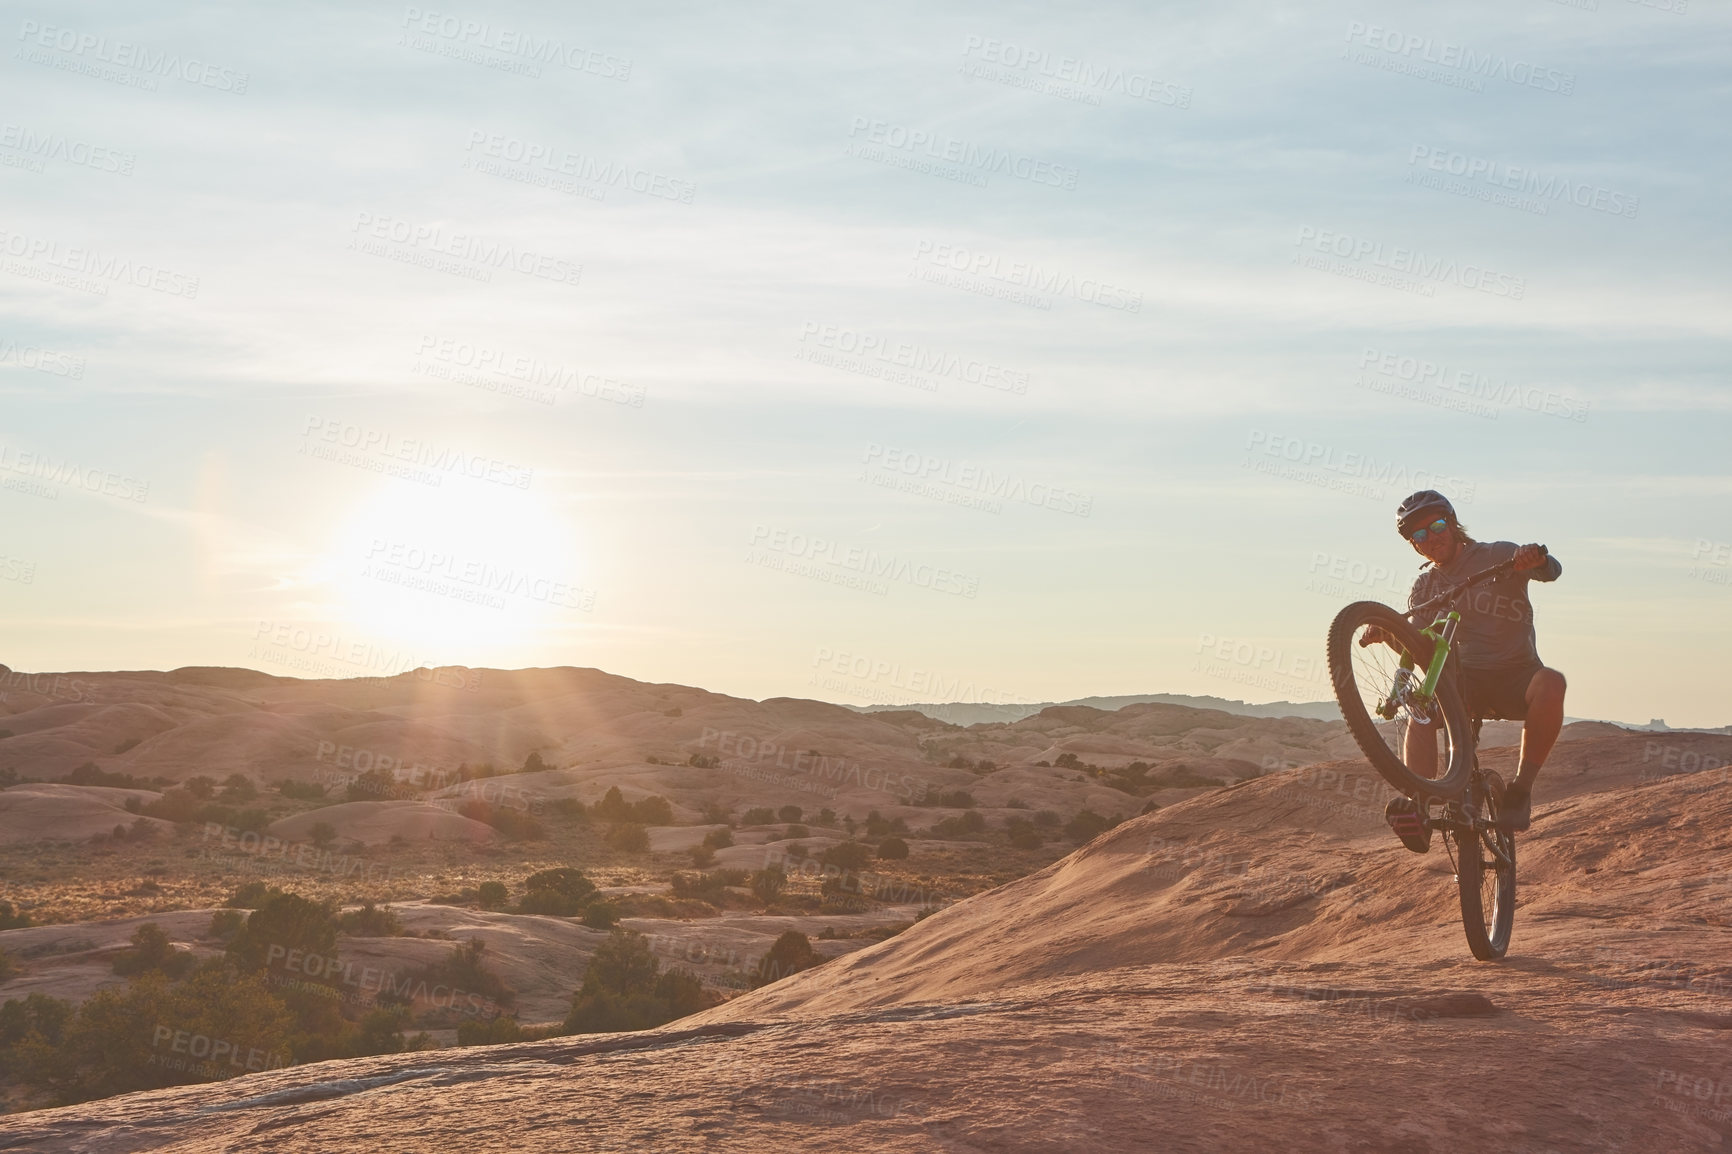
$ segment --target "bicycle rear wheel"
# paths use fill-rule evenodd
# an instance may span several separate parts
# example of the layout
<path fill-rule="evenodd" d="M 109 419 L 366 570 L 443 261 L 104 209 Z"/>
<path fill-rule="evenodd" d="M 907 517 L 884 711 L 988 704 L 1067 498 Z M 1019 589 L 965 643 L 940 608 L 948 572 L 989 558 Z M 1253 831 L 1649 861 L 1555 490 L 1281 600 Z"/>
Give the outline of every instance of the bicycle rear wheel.
<path fill-rule="evenodd" d="M 1399 791 L 1419 801 L 1459 799 L 1473 764 L 1473 739 L 1454 670 L 1447 666 L 1432 702 L 1425 706 L 1399 699 L 1393 717 L 1383 718 L 1377 714 L 1395 694 L 1402 656 L 1408 654 L 1419 678 L 1429 663 L 1435 645 L 1395 610 L 1376 602 L 1358 602 L 1341 609 L 1330 626 L 1327 649 L 1334 692 L 1348 729 L 1371 764 Z M 1442 743 L 1431 774 L 1416 773 L 1403 758 L 1408 729 L 1414 725 L 1429 728 L 1432 743 Z M 1359 644 L 1367 629 L 1377 628 L 1393 640 L 1395 648 L 1382 643 L 1366 646 Z"/>
<path fill-rule="evenodd" d="M 1453 832 L 1458 850 L 1457 877 L 1464 928 L 1470 949 L 1476 958 L 1485 962 L 1500 959 L 1506 954 L 1512 935 L 1515 904 L 1516 866 L 1514 835 L 1489 828 L 1469 830 L 1459 828 Z M 1489 821 L 1497 817 L 1503 794 L 1503 782 L 1495 773 L 1486 773 L 1484 788 L 1476 784 L 1474 800 Z"/>

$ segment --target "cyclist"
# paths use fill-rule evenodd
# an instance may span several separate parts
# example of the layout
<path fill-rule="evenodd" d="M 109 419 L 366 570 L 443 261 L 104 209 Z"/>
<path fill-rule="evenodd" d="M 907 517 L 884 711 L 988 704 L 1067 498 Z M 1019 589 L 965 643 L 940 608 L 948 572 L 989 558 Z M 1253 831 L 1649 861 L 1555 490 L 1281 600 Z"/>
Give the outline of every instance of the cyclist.
<path fill-rule="evenodd" d="M 1560 734 L 1566 686 L 1564 675 L 1544 665 L 1537 654 L 1532 606 L 1526 591 L 1529 581 L 1552 582 L 1561 575 L 1561 563 L 1536 544 L 1474 541 L 1459 523 L 1451 503 L 1437 491 L 1425 490 L 1410 495 L 1398 508 L 1397 530 L 1429 564 L 1422 569 L 1410 592 L 1409 607 L 1417 605 L 1470 576 L 1513 557 L 1515 571 L 1466 592 L 1456 604 L 1462 616 L 1456 637 L 1467 716 L 1524 721 L 1516 779 L 1507 786 L 1496 824 L 1506 831 L 1526 830 L 1531 822 L 1531 792 L 1535 779 Z M 1437 759 L 1436 725 L 1409 724 L 1404 739 L 1403 760 L 1419 776 L 1435 776 Z M 1417 805 L 1407 797 L 1396 797 L 1386 809 L 1386 818 L 1408 848 L 1420 853 L 1429 848 L 1430 832 L 1418 819 Z"/>

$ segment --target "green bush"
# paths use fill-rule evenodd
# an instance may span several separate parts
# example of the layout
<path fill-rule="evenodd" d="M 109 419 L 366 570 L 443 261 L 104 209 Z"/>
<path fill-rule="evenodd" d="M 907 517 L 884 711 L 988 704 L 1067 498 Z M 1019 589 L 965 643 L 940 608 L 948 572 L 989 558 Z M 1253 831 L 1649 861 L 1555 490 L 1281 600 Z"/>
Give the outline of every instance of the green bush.
<path fill-rule="evenodd" d="M 767 905 L 773 904 L 785 889 L 786 881 L 786 872 L 780 866 L 769 866 L 752 874 L 750 884 L 754 895 Z"/>
<path fill-rule="evenodd" d="M 814 951 L 807 936 L 801 932 L 790 930 L 781 935 L 759 962 L 752 973 L 751 982 L 753 988 L 758 988 L 822 963 L 825 959 Z"/>
<path fill-rule="evenodd" d="M 616 785 L 610 788 L 601 800 L 595 804 L 592 811 L 597 818 L 618 824 L 633 823 L 641 825 L 672 825 L 673 817 L 671 803 L 658 795 L 653 795 L 634 803 L 626 803 L 621 792 Z"/>
<path fill-rule="evenodd" d="M 731 830 L 725 828 L 709 831 L 703 839 L 702 846 L 713 850 L 731 847 L 734 843 Z"/>
<path fill-rule="evenodd" d="M 10 901 L 0 900 L 0 930 L 28 927 L 32 923 L 28 915 L 19 914 Z"/>
<path fill-rule="evenodd" d="M 786 805 L 779 808 L 776 817 L 783 823 L 796 823 L 803 820 L 803 811 L 801 807 L 794 805 Z"/>
<path fill-rule="evenodd" d="M 621 916 L 618 908 L 613 902 L 603 899 L 597 899 L 590 902 L 582 912 L 582 924 L 589 928 L 606 930 L 610 930 L 616 926 Z"/>
<path fill-rule="evenodd" d="M 258 791 L 253 781 L 240 773 L 230 775 L 225 781 L 218 799 L 225 802 L 244 803 L 257 799 Z"/>
<path fill-rule="evenodd" d="M 289 893 L 275 892 L 258 907 L 227 946 L 227 954 L 243 972 L 253 972 L 297 949 L 308 955 L 331 955 L 335 950 L 338 927 L 328 906 Z"/>
<path fill-rule="evenodd" d="M 239 909 L 218 909 L 212 916 L 206 936 L 216 939 L 226 941 L 239 931 L 246 918 Z"/>
<path fill-rule="evenodd" d="M 326 787 L 315 783 L 300 783 L 284 779 L 279 782 L 276 788 L 283 797 L 293 800 L 300 800 L 311 801 L 321 800 L 325 797 Z"/>
<path fill-rule="evenodd" d="M 583 984 L 573 999 L 573 1007 L 564 1024 L 567 1033 L 617 1032 L 652 1028 L 715 1004 L 719 999 L 708 993 L 694 976 L 681 971 L 661 972 L 644 936 L 617 929 L 597 950 L 586 970 Z"/>
<path fill-rule="evenodd" d="M 501 910 L 509 904 L 509 891 L 504 883 L 497 881 L 482 882 L 478 889 L 478 903 L 483 910 Z"/>
<path fill-rule="evenodd" d="M 403 926 L 395 913 L 389 907 L 378 908 L 372 900 L 367 900 L 360 909 L 344 912 L 338 918 L 338 925 L 341 932 L 351 937 L 390 937 L 403 935 Z"/>
<path fill-rule="evenodd" d="M 632 822 L 622 822 L 611 827 L 605 837 L 606 844 L 613 848 L 626 852 L 648 852 L 650 845 L 647 829 L 642 825 Z"/>
<path fill-rule="evenodd" d="M 676 873 L 672 876 L 671 889 L 675 897 L 709 901 L 713 903 L 720 903 L 727 887 L 742 885 L 747 881 L 747 871 L 736 869 L 720 869 L 708 873 L 696 874 Z"/>
<path fill-rule="evenodd" d="M 1019 849 L 1038 849 L 1043 843 L 1043 838 L 1031 822 L 1020 818 L 1013 818 L 1007 824 L 1010 846 Z"/>
<path fill-rule="evenodd" d="M 1072 841 L 1078 844 L 1087 843 L 1118 823 L 1085 807 L 1065 825 L 1066 836 Z"/>
<path fill-rule="evenodd" d="M 741 819 L 741 824 L 747 826 L 770 825 L 776 820 L 774 811 L 767 807 L 754 807 L 745 811 Z"/>
<path fill-rule="evenodd" d="M 810 836 L 810 830 L 806 825 L 799 823 L 795 823 L 789 825 L 784 832 L 784 837 L 791 839 L 805 838 Z"/>
<path fill-rule="evenodd" d="M 845 870 L 857 870 L 865 868 L 871 860 L 869 848 L 862 843 L 854 841 L 844 841 L 828 848 L 820 854 L 819 859 L 824 865 L 833 865 Z"/>
<path fill-rule="evenodd" d="M 270 897 L 285 892 L 271 887 L 259 879 L 242 884 L 224 904 L 228 907 L 238 909 L 258 909 Z"/>
<path fill-rule="evenodd" d="M 903 839 L 894 836 L 883 839 L 878 848 L 878 858 L 888 860 L 897 860 L 906 859 L 909 855 L 909 847 Z"/>
<path fill-rule="evenodd" d="M 179 978 L 191 969 L 196 961 L 190 952 L 176 950 L 165 933 L 154 923 L 144 923 L 135 929 L 131 937 L 131 948 L 122 951 L 113 959 L 112 970 L 116 975 L 129 977 L 158 971 L 170 978 Z"/>
<path fill-rule="evenodd" d="M 309 839 L 314 846 L 320 848 L 325 848 L 334 843 L 337 837 L 337 831 L 329 822 L 321 820 L 313 823 L 309 831 Z"/>
<path fill-rule="evenodd" d="M 4 951 L 0 949 L 0 983 L 6 982 L 15 974 L 16 968 L 11 958 Z"/>
<path fill-rule="evenodd" d="M 524 882 L 525 894 L 519 905 L 519 912 L 529 914 L 544 914 L 567 917 L 579 915 L 596 894 L 596 886 L 580 871 L 571 867 L 559 867 L 534 873 Z"/>

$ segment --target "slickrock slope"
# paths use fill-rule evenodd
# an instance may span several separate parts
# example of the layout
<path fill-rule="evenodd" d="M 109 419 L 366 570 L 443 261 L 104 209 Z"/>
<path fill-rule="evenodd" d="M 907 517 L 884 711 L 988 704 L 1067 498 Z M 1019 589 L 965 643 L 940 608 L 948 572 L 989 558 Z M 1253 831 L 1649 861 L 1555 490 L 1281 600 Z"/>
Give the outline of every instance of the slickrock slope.
<path fill-rule="evenodd" d="M 1046 870 L 949 908 L 896 937 L 658 1031 L 326 1063 L 0 1119 L 0 1148 L 85 1151 L 430 1150 L 473 1144 L 509 1150 L 1382 1151 L 1686 1151 L 1727 1149 L 1732 1124 L 1732 774 L 1732 738 L 1676 738 L 1716 769 L 1672 775 L 1643 735 L 1612 735 L 1562 746 L 1541 787 L 1535 829 L 1521 841 L 1522 898 L 1511 957 L 1499 965 L 1473 962 L 1463 942 L 1443 848 L 1411 856 L 1381 827 L 1382 789 L 1361 762 L 1322 763 L 1206 794 L 1125 824 Z"/>

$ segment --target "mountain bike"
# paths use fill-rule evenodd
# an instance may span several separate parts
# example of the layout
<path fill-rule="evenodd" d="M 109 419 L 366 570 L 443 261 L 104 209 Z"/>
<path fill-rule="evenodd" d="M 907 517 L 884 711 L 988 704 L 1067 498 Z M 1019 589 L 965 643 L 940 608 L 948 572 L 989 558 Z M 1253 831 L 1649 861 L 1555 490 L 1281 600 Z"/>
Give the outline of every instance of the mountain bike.
<path fill-rule="evenodd" d="M 1404 613 L 1377 602 L 1359 601 L 1340 610 L 1329 628 L 1327 647 L 1332 686 L 1349 731 L 1368 760 L 1393 787 L 1414 801 L 1428 843 L 1431 831 L 1440 831 L 1456 873 L 1463 924 L 1474 957 L 1488 961 L 1505 956 L 1513 930 L 1516 876 L 1515 836 L 1495 827 L 1505 788 L 1500 775 L 1479 765 L 1476 751 L 1482 718 L 1469 719 L 1463 700 L 1459 663 L 1451 661 L 1460 614 L 1453 606 L 1472 587 L 1514 571 L 1513 558 L 1476 574 Z M 1432 777 L 1417 772 L 1405 761 L 1408 730 L 1417 724 L 1427 732 L 1416 740 L 1440 743 Z M 1420 629 L 1414 622 L 1436 613 L 1430 625 Z"/>

